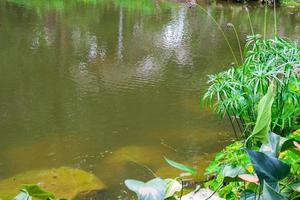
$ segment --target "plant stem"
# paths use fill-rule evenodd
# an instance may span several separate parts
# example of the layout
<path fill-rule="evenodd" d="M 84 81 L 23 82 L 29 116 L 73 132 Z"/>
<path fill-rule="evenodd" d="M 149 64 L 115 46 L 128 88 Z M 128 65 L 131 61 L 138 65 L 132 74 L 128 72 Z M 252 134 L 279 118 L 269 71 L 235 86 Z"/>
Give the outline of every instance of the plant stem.
<path fill-rule="evenodd" d="M 234 25 L 232 25 L 232 27 L 234 31 L 239 48 L 240 54 L 240 55 L 242 63 L 244 62 L 243 59 L 243 54 L 241 45 L 238 34 Z"/>
<path fill-rule="evenodd" d="M 249 22 L 252 35 L 254 35 L 254 32 L 252 22 L 248 8 L 246 11 L 247 13 Z"/>
<path fill-rule="evenodd" d="M 223 185 L 223 183 L 221 183 L 215 191 L 207 198 L 204 200 L 209 200 L 212 196 L 216 194 L 218 191 Z"/>
<path fill-rule="evenodd" d="M 265 5 L 264 19 L 264 40 L 266 37 L 267 23 L 267 5 Z"/>
<path fill-rule="evenodd" d="M 275 36 L 278 36 L 277 29 L 277 21 L 276 6 L 276 0 L 274 0 L 274 32 Z"/>
<path fill-rule="evenodd" d="M 225 109 L 226 115 L 227 115 L 229 119 L 233 129 L 236 139 L 238 139 L 238 136 L 233 122 L 230 115 L 228 110 L 227 109 L 226 107 Z M 220 94 L 220 98 L 223 103 L 223 99 L 221 95 Z"/>
<path fill-rule="evenodd" d="M 217 26 L 220 31 L 222 34 L 228 46 L 235 61 L 236 65 L 238 65 L 238 62 L 233 50 L 232 46 L 231 46 L 229 41 L 221 27 L 215 19 L 215 18 L 208 13 L 204 8 L 199 5 L 199 8 L 209 16 Z"/>

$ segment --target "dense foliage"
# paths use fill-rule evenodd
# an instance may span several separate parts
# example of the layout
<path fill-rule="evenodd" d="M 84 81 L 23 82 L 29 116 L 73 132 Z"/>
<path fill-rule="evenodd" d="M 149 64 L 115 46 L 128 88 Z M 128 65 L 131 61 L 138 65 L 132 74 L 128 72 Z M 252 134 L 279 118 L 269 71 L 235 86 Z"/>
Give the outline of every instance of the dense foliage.
<path fill-rule="evenodd" d="M 300 56 L 300 49 L 298 44 L 276 37 L 272 39 L 263 39 L 258 35 L 248 37 L 245 60 L 241 67 L 233 68 L 215 75 L 209 76 L 210 87 L 204 97 L 207 103 L 223 116 L 227 114 L 233 125 L 234 120 L 241 129 L 242 139 L 226 147 L 223 151 L 219 152 L 206 170 L 205 174 L 208 178 L 205 186 L 217 192 L 222 197 L 226 199 L 239 199 L 254 200 L 259 199 L 272 200 L 296 199 L 300 197 L 300 130 L 290 134 L 292 130 L 299 128 L 300 106 L 300 80 L 299 76 Z M 149 195 L 158 194 L 163 197 L 167 187 L 165 182 L 162 191 L 155 187 L 150 187 L 148 183 L 144 183 L 150 190 L 141 190 L 136 188 L 146 187 L 143 183 L 137 181 L 129 182 L 134 184 L 129 185 L 127 180 L 127 187 L 135 192 L 140 200 L 149 199 L 163 199 L 161 198 L 149 198 Z M 176 168 L 192 174 L 197 173 L 194 169 L 167 159 L 167 163 Z M 174 190 L 172 198 L 179 199 L 178 190 Z"/>
<path fill-rule="evenodd" d="M 231 120 L 236 121 L 244 139 L 248 137 L 252 130 L 257 119 L 258 107 L 258 102 L 267 91 L 271 81 L 275 83 L 276 93 L 272 109 L 272 113 L 271 130 L 283 136 L 288 134 L 290 131 L 299 127 L 300 109 L 300 81 L 299 76 L 300 48 L 299 44 L 277 37 L 273 39 L 263 39 L 260 35 L 248 36 L 245 52 L 245 61 L 241 67 L 233 67 L 226 71 L 218 74 L 209 76 L 209 82 L 210 86 L 204 97 L 206 103 L 213 108 L 222 116 L 228 115 Z"/>

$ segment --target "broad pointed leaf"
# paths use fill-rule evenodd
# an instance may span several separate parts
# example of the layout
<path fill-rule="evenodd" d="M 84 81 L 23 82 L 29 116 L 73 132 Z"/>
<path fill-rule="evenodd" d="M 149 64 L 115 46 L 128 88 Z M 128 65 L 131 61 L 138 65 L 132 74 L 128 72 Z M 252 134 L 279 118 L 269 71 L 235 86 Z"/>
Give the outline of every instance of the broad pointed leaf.
<path fill-rule="evenodd" d="M 247 139 L 246 141 L 246 145 L 249 145 L 249 139 L 253 139 L 254 141 L 258 141 L 262 143 L 266 143 L 267 141 L 267 135 L 270 129 L 271 119 L 271 110 L 274 99 L 275 93 L 275 87 L 273 82 L 272 82 L 269 87 L 267 92 L 266 95 L 262 97 L 262 98 L 259 102 L 257 110 L 258 112 L 256 123 L 252 133 Z"/>
<path fill-rule="evenodd" d="M 163 179 L 159 178 L 155 178 L 145 183 L 135 180 L 127 180 L 125 181 L 125 185 L 131 190 L 135 192 L 137 195 L 139 200 L 163 200 L 164 198 L 165 193 L 167 185 L 167 184 Z"/>
<path fill-rule="evenodd" d="M 277 157 L 278 157 L 279 153 L 280 153 L 281 145 L 281 137 L 278 135 L 272 132 L 271 131 L 268 135 L 268 143 L 264 144 L 263 143 L 260 149 L 260 152 L 262 152 L 270 156 Z"/>
<path fill-rule="evenodd" d="M 288 199 L 277 191 L 274 190 L 274 188 L 272 188 L 265 180 L 264 184 L 262 198 L 264 200 L 286 200 Z"/>
<path fill-rule="evenodd" d="M 274 186 L 279 181 L 284 178 L 289 174 L 290 170 L 290 166 L 289 166 L 276 158 L 272 156 L 269 156 L 261 152 L 253 151 L 249 149 L 245 148 L 245 150 L 249 155 L 255 171 L 261 183 L 265 180 L 268 184 Z"/>
<path fill-rule="evenodd" d="M 191 167 L 184 165 L 180 163 L 178 163 L 174 161 L 170 160 L 166 158 L 165 157 L 166 162 L 173 167 L 186 172 L 190 173 L 194 175 L 197 174 L 197 170 Z"/>

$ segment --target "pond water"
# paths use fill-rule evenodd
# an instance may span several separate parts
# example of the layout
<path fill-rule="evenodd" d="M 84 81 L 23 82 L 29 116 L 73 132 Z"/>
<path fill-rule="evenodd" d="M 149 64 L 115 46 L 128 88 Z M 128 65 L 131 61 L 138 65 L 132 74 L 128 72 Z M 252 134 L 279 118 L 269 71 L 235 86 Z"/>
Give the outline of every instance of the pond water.
<path fill-rule="evenodd" d="M 175 175 L 178 171 L 172 171 L 163 160 L 164 156 L 196 166 L 203 170 L 215 153 L 231 141 L 233 136 L 228 120 L 220 120 L 208 109 L 201 108 L 200 99 L 206 88 L 207 75 L 226 69 L 234 59 L 219 29 L 211 18 L 200 7 L 189 8 L 184 4 L 161 3 L 147 0 L 133 1 L 118 0 L 110 1 L 48 1 L 44 4 L 40 1 L 0 0 L 0 178 L 5 178 L 27 170 L 66 166 L 77 167 L 94 173 L 109 186 L 111 199 L 124 195 L 122 183 L 127 178 L 146 180 L 153 176 L 149 169 L 161 176 Z M 243 46 L 247 35 L 251 33 L 246 9 L 241 5 L 223 4 L 201 5 L 220 24 L 233 48 L 235 55 L 239 56 L 237 42 L 233 30 L 225 25 L 230 22 L 235 25 Z M 300 32 L 300 13 L 290 9 L 277 9 L 279 35 L 297 38 Z M 264 8 L 248 7 L 255 33 L 263 33 Z M 267 12 L 267 34 L 271 35 L 274 28 L 272 9 Z"/>

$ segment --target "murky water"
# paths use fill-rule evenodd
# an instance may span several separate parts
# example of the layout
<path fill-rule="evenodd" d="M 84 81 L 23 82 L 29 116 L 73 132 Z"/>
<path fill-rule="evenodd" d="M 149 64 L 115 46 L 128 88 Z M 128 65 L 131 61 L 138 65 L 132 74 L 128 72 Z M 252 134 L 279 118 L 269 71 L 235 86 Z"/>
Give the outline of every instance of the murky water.
<path fill-rule="evenodd" d="M 4 178 L 26 170 L 65 166 L 77 167 L 94 173 L 111 188 L 111 199 L 121 194 L 120 184 L 127 178 L 148 179 L 152 177 L 147 167 L 162 176 L 170 175 L 170 170 L 163 160 L 164 155 L 171 158 L 204 168 L 215 152 L 221 149 L 233 136 L 228 122 L 219 120 L 210 110 L 200 108 L 200 98 L 206 88 L 207 75 L 223 70 L 232 62 L 233 58 L 219 29 L 210 17 L 198 7 L 190 9 L 184 4 L 154 3 L 150 1 L 95 1 L 82 3 L 78 1 L 49 1 L 43 4 L 38 1 L 0 0 L 0 177 Z M 226 4 L 201 5 L 221 25 L 234 49 L 236 56 L 239 56 L 237 43 L 232 29 L 225 26 L 229 22 L 235 25 L 243 45 L 247 34 L 251 33 L 247 14 L 243 6 Z M 289 9 L 278 9 L 278 27 L 280 35 L 297 38 L 300 32 L 300 13 Z M 250 9 L 250 14 L 255 32 L 263 33 L 264 8 Z M 267 33 L 272 35 L 273 25 L 273 12 L 268 10 Z"/>

